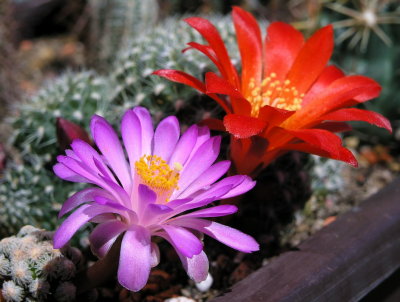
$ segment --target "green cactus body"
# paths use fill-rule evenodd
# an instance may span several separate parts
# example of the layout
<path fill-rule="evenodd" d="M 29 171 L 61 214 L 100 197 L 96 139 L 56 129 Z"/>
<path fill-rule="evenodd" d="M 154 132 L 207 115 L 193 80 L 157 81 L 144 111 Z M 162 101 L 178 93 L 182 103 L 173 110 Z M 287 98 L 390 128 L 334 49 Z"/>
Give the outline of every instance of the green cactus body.
<path fill-rule="evenodd" d="M 56 118 L 60 116 L 83 126 L 87 126 L 92 115 L 96 113 L 102 115 L 108 110 L 109 103 L 108 99 L 110 83 L 104 78 L 97 76 L 92 72 L 84 72 L 80 73 L 68 73 L 53 82 L 50 82 L 37 93 L 34 97 L 30 98 L 20 105 L 16 117 L 11 118 L 11 123 L 14 129 L 11 139 L 11 143 L 19 150 L 24 159 L 28 158 L 32 154 L 40 156 L 42 162 L 46 164 L 52 161 L 58 153 L 55 125 Z"/>
<path fill-rule="evenodd" d="M 0 182 L 0 237 L 8 236 L 15 233 L 23 225 L 30 224 L 51 230 L 57 226 L 57 215 L 62 203 L 69 195 L 83 187 L 81 184 L 75 184 L 67 183 L 55 177 L 52 172 L 43 168 L 43 164 L 36 155 L 35 161 L 28 161 L 23 165 L 19 165 L 12 163 L 8 165 Z"/>

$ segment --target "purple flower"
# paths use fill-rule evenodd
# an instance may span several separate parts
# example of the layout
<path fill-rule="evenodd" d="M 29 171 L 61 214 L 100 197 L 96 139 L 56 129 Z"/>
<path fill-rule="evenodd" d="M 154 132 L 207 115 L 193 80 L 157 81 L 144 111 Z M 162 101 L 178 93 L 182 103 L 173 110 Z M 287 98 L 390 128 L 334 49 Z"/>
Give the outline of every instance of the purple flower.
<path fill-rule="evenodd" d="M 230 165 L 230 161 L 222 161 L 214 164 L 220 149 L 220 137 L 211 137 L 207 127 L 192 126 L 180 137 L 179 123 L 173 115 L 161 121 L 154 132 L 150 114 L 145 108 L 137 107 L 126 112 L 122 119 L 121 130 L 125 151 L 116 133 L 107 121 L 99 116 L 93 116 L 90 127 L 93 138 L 101 154 L 83 140 L 76 140 L 71 144 L 72 150 L 66 150 L 66 156 L 58 156 L 54 171 L 62 179 L 74 182 L 90 183 L 96 185 L 76 193 L 65 202 L 58 216 L 74 211 L 62 224 L 56 232 L 54 238 L 54 248 L 62 248 L 80 227 L 90 221 L 98 223 L 90 236 L 90 241 L 93 252 L 100 258 L 105 256 L 119 235 L 123 234 L 121 246 L 118 273 L 118 281 L 127 289 L 137 291 L 144 287 L 149 277 L 150 269 L 159 263 L 159 250 L 156 244 L 150 240 L 152 236 L 162 237 L 174 247 L 179 256 L 188 275 L 196 282 L 203 281 L 207 276 L 209 263 L 203 249 L 201 235 L 205 234 L 233 248 L 243 252 L 257 251 L 260 247 L 253 238 L 235 229 L 203 218 L 225 216 L 236 212 L 237 208 L 232 205 L 221 205 L 190 211 L 208 205 L 214 201 L 239 195 L 251 189 L 255 183 L 247 176 L 242 175 L 230 176 L 218 181 L 220 177 L 226 173 Z"/>

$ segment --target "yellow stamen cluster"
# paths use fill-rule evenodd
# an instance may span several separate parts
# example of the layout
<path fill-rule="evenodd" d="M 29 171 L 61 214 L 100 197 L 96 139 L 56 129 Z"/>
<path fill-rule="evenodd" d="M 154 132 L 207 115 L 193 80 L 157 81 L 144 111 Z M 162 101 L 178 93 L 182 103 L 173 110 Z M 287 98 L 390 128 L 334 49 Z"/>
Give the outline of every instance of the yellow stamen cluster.
<path fill-rule="evenodd" d="M 266 105 L 274 107 L 291 111 L 295 111 L 301 108 L 302 99 L 305 95 L 299 93 L 295 86 L 291 86 L 290 80 L 281 81 L 276 79 L 277 75 L 275 73 L 271 73 L 269 76 L 263 79 L 260 86 L 256 86 L 255 79 L 251 78 L 249 86 L 251 90 L 250 96 L 246 97 L 252 106 L 251 116 L 257 117 L 259 113 L 260 108 Z"/>
<path fill-rule="evenodd" d="M 143 155 L 139 160 L 135 162 L 136 173 L 140 176 L 142 183 L 148 186 L 157 192 L 164 191 L 168 191 L 169 192 L 177 188 L 178 183 L 179 179 L 179 172 L 182 168 L 182 165 L 178 163 L 174 163 L 174 169 L 171 169 L 169 165 L 161 157 L 154 155 L 153 156 L 147 155 Z"/>

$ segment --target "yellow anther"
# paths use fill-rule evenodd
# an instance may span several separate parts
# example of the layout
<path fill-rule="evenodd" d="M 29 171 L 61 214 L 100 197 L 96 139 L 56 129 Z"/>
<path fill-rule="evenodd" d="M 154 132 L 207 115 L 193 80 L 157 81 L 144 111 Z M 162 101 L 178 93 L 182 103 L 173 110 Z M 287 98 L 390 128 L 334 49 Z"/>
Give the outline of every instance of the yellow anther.
<path fill-rule="evenodd" d="M 148 186 L 152 189 L 157 193 L 161 192 L 171 191 L 177 188 L 178 183 L 179 179 L 179 172 L 182 168 L 182 165 L 178 163 L 174 163 L 174 170 L 169 167 L 165 160 L 160 157 L 155 155 L 151 156 L 147 155 L 143 155 L 139 160 L 135 162 L 136 171 L 142 183 Z"/>
<path fill-rule="evenodd" d="M 251 115 L 257 118 L 260 108 L 267 105 L 286 110 L 295 111 L 300 109 L 304 94 L 299 94 L 297 87 L 291 86 L 291 81 L 287 79 L 281 81 L 277 79 L 277 74 L 273 72 L 262 80 L 258 87 L 254 78 L 250 79 L 249 86 L 250 90 L 247 96 L 248 101 L 251 103 L 252 107 Z"/>
<path fill-rule="evenodd" d="M 174 169 L 179 172 L 183 169 L 182 163 L 181 165 L 179 162 L 175 162 L 174 165 Z"/>

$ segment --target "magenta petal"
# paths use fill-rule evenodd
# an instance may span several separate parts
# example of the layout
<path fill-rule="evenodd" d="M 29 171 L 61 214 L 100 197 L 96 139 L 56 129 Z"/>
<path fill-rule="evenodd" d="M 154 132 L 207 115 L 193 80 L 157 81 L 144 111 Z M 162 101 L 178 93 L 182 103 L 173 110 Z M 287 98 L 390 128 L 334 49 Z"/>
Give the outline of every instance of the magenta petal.
<path fill-rule="evenodd" d="M 230 166 L 230 161 L 222 161 L 215 164 L 210 167 L 205 171 L 193 182 L 183 192 L 179 190 L 174 194 L 173 194 L 172 198 L 178 197 L 181 198 L 185 198 L 189 196 L 199 190 L 204 189 L 208 186 L 212 184 L 216 181 L 223 175 L 226 173 Z"/>
<path fill-rule="evenodd" d="M 58 249 L 62 247 L 67 243 L 77 230 L 87 222 L 96 216 L 105 213 L 119 213 L 113 209 L 109 207 L 95 204 L 87 204 L 80 207 L 69 216 L 61 225 L 54 234 L 53 241 L 54 248 Z"/>
<path fill-rule="evenodd" d="M 70 170 L 77 174 L 86 179 L 88 183 L 92 183 L 101 186 L 104 184 L 99 177 L 99 176 L 86 165 L 85 164 L 70 157 L 59 155 L 61 156 L 57 156 L 57 160 L 66 167 Z"/>
<path fill-rule="evenodd" d="M 172 224 L 194 229 L 207 235 L 234 249 L 247 253 L 259 250 L 259 244 L 250 236 L 230 227 L 214 222 L 196 218 L 176 218 L 176 219 L 168 223 Z"/>
<path fill-rule="evenodd" d="M 151 155 L 152 146 L 153 142 L 153 137 L 154 133 L 152 121 L 150 114 L 146 108 L 142 107 L 134 107 L 133 111 L 139 119 L 141 127 L 141 133 L 142 141 L 141 148 L 142 146 L 141 154 L 144 155 Z"/>
<path fill-rule="evenodd" d="M 59 219 L 61 217 L 78 206 L 86 202 L 94 200 L 94 196 L 101 196 L 110 197 L 110 194 L 106 191 L 102 189 L 98 188 L 92 187 L 77 192 L 67 199 L 62 206 L 62 207 L 58 215 Z"/>
<path fill-rule="evenodd" d="M 210 139 L 210 131 L 208 127 L 207 126 L 203 126 L 201 127 L 197 126 L 197 139 L 195 145 L 192 150 L 190 154 L 188 160 L 187 158 L 186 165 L 196 153 L 198 149 L 199 148 L 208 140 Z"/>
<path fill-rule="evenodd" d="M 146 285 L 149 275 L 152 263 L 150 233 L 146 228 L 136 225 L 132 225 L 126 232 L 122 239 L 118 271 L 118 279 L 120 284 L 129 290 L 134 291 L 138 291 Z"/>
<path fill-rule="evenodd" d="M 203 250 L 199 253 L 190 258 L 185 256 L 181 254 L 169 235 L 164 232 L 159 232 L 157 235 L 162 237 L 166 239 L 175 249 L 189 277 L 196 282 L 200 282 L 205 280 L 208 274 L 209 266 L 208 258 L 207 257 Z"/>
<path fill-rule="evenodd" d="M 115 178 L 104 163 L 101 157 L 96 150 L 93 149 L 88 143 L 83 141 L 79 139 L 77 139 L 72 142 L 71 146 L 76 156 L 78 156 L 80 161 L 84 163 L 91 169 L 101 175 L 115 181 Z"/>
<path fill-rule="evenodd" d="M 191 258 L 186 257 L 178 252 L 176 253 L 178 254 L 183 265 L 189 277 L 197 283 L 203 281 L 207 278 L 209 267 L 209 262 L 207 257 L 203 250 L 199 254 L 195 255 Z"/>
<path fill-rule="evenodd" d="M 81 160 L 79 158 L 75 153 L 75 152 L 69 149 L 66 149 L 65 152 L 66 155 L 77 160 Z"/>
<path fill-rule="evenodd" d="M 131 184 L 131 179 L 130 174 L 123 150 L 121 144 L 117 135 L 109 123 L 105 119 L 98 116 L 93 116 L 91 123 L 91 127 L 93 136 L 96 144 L 107 161 L 121 182 L 124 188 L 129 188 Z"/>
<path fill-rule="evenodd" d="M 247 192 L 253 188 L 255 186 L 256 182 L 257 181 L 253 181 L 250 177 L 244 175 L 240 175 L 243 177 L 243 180 L 235 186 L 226 194 L 222 196 L 221 195 L 221 199 L 224 199 L 240 195 Z M 228 180 L 231 177 L 227 177 Z M 236 176 L 231 176 L 234 177 Z"/>
<path fill-rule="evenodd" d="M 183 255 L 190 258 L 198 254 L 203 250 L 203 246 L 200 240 L 192 233 L 184 228 L 178 226 L 164 225 L 160 226 L 165 230 L 176 249 Z"/>
<path fill-rule="evenodd" d="M 89 240 L 91 245 L 91 249 L 94 254 L 100 258 L 103 258 L 107 253 L 119 235 L 127 229 L 127 225 L 119 220 L 108 221 L 103 223 L 96 226 L 89 236 Z"/>
<path fill-rule="evenodd" d="M 104 205 L 113 208 L 117 210 L 129 212 L 131 215 L 135 216 L 135 212 L 130 209 L 112 199 L 102 196 L 94 196 L 94 200 L 97 204 L 102 205 Z"/>
<path fill-rule="evenodd" d="M 214 207 L 203 209 L 186 214 L 179 217 L 180 218 L 190 218 L 188 217 L 197 218 L 218 217 L 229 215 L 237 212 L 238 208 L 236 206 L 232 205 L 220 205 Z"/>
<path fill-rule="evenodd" d="M 192 158 L 188 162 L 185 166 L 181 173 L 179 183 L 179 187 L 184 190 L 205 171 L 212 165 L 217 158 L 220 148 L 221 137 L 217 136 L 218 137 L 213 137 L 208 140 L 200 146 Z"/>
<path fill-rule="evenodd" d="M 174 152 L 171 157 L 169 161 L 169 165 L 171 166 L 175 163 L 179 163 L 183 165 L 184 165 L 189 157 L 197 141 L 198 131 L 198 126 L 196 125 L 192 125 L 182 136 L 177 144 Z"/>
<path fill-rule="evenodd" d="M 138 187 L 138 195 L 140 202 L 140 204 L 145 205 L 150 204 L 155 202 L 157 198 L 157 194 L 147 186 L 142 184 L 141 183 Z"/>
<path fill-rule="evenodd" d="M 169 162 L 171 155 L 174 150 L 180 134 L 179 123 L 175 116 L 169 116 L 161 121 L 155 131 L 154 136 L 154 149 L 151 155 L 155 155 L 159 156 L 167 162 Z"/>
<path fill-rule="evenodd" d="M 147 206 L 141 214 L 142 214 L 141 219 L 141 223 L 146 225 L 153 224 L 157 224 L 163 221 L 166 214 L 172 213 L 174 211 L 169 206 L 160 204 L 148 204 Z"/>
<path fill-rule="evenodd" d="M 156 243 L 152 242 L 151 245 L 151 267 L 154 267 L 158 265 L 160 261 L 160 251 L 158 245 Z"/>
<path fill-rule="evenodd" d="M 189 210 L 202 207 L 207 205 L 214 201 L 219 200 L 221 196 L 225 194 L 231 190 L 232 189 L 232 185 L 228 185 L 223 187 L 215 189 L 207 190 L 192 199 L 192 200 L 174 208 L 174 212 L 168 217 L 172 217 L 172 216 L 183 212 Z"/>
<path fill-rule="evenodd" d="M 58 163 L 53 166 L 53 170 L 56 175 L 60 178 L 71 182 L 86 183 L 90 183 L 92 182 L 88 179 L 78 174 L 67 167 L 63 164 L 62 163 Z"/>
<path fill-rule="evenodd" d="M 130 164 L 131 172 L 132 176 L 134 174 L 135 166 L 135 162 L 141 157 L 142 153 L 142 134 L 140 120 L 132 110 L 128 110 L 124 115 L 122 119 L 121 126 L 121 133 L 122 137 L 128 156 Z"/>

